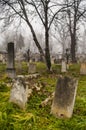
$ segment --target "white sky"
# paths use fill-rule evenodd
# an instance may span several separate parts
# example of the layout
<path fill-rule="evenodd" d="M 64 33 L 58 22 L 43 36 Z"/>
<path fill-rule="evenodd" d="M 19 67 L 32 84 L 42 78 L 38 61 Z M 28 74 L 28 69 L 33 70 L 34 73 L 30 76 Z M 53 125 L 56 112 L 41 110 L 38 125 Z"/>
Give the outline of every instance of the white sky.
<path fill-rule="evenodd" d="M 19 31 L 22 33 L 25 38 L 27 38 L 30 33 L 31 35 L 31 32 L 29 28 L 26 24 L 23 23 L 22 26 L 22 28 L 19 28 Z M 43 32 L 44 34 L 44 31 L 42 27 L 43 26 L 40 26 L 39 22 L 38 24 L 39 19 L 35 19 L 30 23 L 32 23 L 34 28 L 37 32 L 42 33 Z M 53 52 L 57 52 L 55 53 L 59 52 L 58 53 L 62 51 L 61 48 L 60 43 L 59 45 L 58 41 L 54 40 L 53 43 Z M 14 24 L 11 26 L 10 27 L 7 31 L 8 34 L 9 32 L 9 36 L 10 38 L 12 34 L 12 31 L 14 32 L 15 32 L 15 28 L 16 24 Z M 0 34 L 0 44 L 3 44 L 4 41 L 3 38 L 4 37 L 3 34 Z M 83 28 L 81 26 L 80 33 L 83 32 Z M 59 1 L 59 0 L 56 1 L 59 2 L 62 0 Z M 53 0 L 52 0 L 53 2 L 55 1 Z M 11 32 L 10 30 L 11 30 L 12 30 Z M 16 20 L 16 22 L 17 22 L 17 21 Z M 3 23 L 2 22 L 2 24 L 3 24 Z"/>

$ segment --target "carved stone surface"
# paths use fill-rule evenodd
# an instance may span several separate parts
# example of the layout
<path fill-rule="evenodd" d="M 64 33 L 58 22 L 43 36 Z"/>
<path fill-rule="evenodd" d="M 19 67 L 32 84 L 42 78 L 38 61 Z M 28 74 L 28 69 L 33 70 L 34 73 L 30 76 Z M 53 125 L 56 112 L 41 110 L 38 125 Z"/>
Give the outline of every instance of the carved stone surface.
<path fill-rule="evenodd" d="M 69 64 L 68 63 L 66 67 L 68 71 L 69 68 Z"/>
<path fill-rule="evenodd" d="M 81 63 L 80 74 L 85 75 L 86 75 L 86 63 Z"/>
<path fill-rule="evenodd" d="M 67 66 L 65 61 L 62 61 L 61 72 L 66 72 Z"/>
<path fill-rule="evenodd" d="M 7 60 L 7 74 L 10 78 L 14 78 L 15 76 L 15 70 L 14 57 L 14 43 L 8 43 L 8 48 L 7 46 L 8 51 Z"/>
<path fill-rule="evenodd" d="M 15 78 L 11 91 L 10 96 L 10 102 L 12 102 L 16 104 L 22 109 L 24 109 L 27 102 L 27 93 L 28 89 L 24 83 L 22 78 L 18 78 L 18 76 L 16 80 Z"/>
<path fill-rule="evenodd" d="M 29 63 L 28 69 L 28 73 L 31 74 L 36 73 L 36 64 L 34 63 Z"/>
<path fill-rule="evenodd" d="M 57 117 L 64 118 L 66 117 L 69 118 L 72 116 L 74 105 L 76 93 L 78 81 L 75 79 L 70 77 L 66 77 L 67 76 L 63 77 L 59 77 L 55 92 L 55 94 L 52 105 L 51 109 L 51 113 Z"/>

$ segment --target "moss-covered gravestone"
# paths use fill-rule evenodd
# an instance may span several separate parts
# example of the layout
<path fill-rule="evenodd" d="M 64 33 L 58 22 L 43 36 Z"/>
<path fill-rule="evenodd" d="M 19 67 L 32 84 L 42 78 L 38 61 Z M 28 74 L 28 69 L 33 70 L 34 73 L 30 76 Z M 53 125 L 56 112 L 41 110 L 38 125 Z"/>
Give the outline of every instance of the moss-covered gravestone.
<path fill-rule="evenodd" d="M 28 92 L 27 94 L 28 89 L 24 82 L 23 78 L 17 77 L 18 78 L 14 79 L 13 84 L 10 95 L 10 100 L 9 101 L 15 104 L 21 108 L 21 109 L 25 109 L 25 107 L 27 102 L 27 98 Z"/>
<path fill-rule="evenodd" d="M 86 63 L 81 63 L 80 72 L 80 74 L 85 75 L 86 75 Z"/>
<path fill-rule="evenodd" d="M 62 118 L 66 118 L 64 117 L 70 118 L 72 116 L 74 105 L 76 93 L 78 81 L 75 79 L 70 77 L 64 76 L 66 77 L 59 77 L 58 82 L 56 86 L 55 94 L 54 97 L 51 109 L 51 113 L 57 117 Z"/>

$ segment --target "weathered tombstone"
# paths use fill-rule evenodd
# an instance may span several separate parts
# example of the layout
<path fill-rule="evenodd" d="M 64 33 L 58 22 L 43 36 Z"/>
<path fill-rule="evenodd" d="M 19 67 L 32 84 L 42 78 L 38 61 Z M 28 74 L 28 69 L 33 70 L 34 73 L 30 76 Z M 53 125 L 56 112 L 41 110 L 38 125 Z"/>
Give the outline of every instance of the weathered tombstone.
<path fill-rule="evenodd" d="M 67 71 L 69 68 L 69 64 L 66 65 Z"/>
<path fill-rule="evenodd" d="M 32 62 L 33 63 L 29 63 L 28 69 L 28 73 L 31 74 L 36 73 L 36 64 Z"/>
<path fill-rule="evenodd" d="M 11 91 L 10 96 L 10 100 L 8 101 L 12 102 L 17 105 L 22 109 L 25 109 L 25 106 L 27 102 L 27 98 L 28 92 L 27 94 L 28 89 L 25 84 L 22 78 L 18 77 L 14 80 L 14 81 Z"/>
<path fill-rule="evenodd" d="M 80 74 L 85 75 L 86 75 L 86 63 L 81 63 Z"/>
<path fill-rule="evenodd" d="M 66 77 L 66 76 L 64 77 L 59 77 L 58 82 L 56 88 L 54 97 L 51 109 L 51 113 L 56 117 L 63 118 L 70 118 L 72 116 L 74 105 L 76 93 L 78 81 L 75 79 L 70 77 Z"/>
<path fill-rule="evenodd" d="M 8 47 L 7 48 L 8 52 L 7 59 L 7 73 L 10 78 L 14 78 L 15 76 L 15 70 L 14 57 L 14 43 L 10 42 L 9 44 L 8 42 Z"/>
<path fill-rule="evenodd" d="M 55 58 L 52 57 L 51 59 L 51 63 L 54 64 L 55 62 L 54 63 L 55 59 Z"/>
<path fill-rule="evenodd" d="M 61 72 L 66 72 L 67 67 L 66 62 L 62 60 Z"/>

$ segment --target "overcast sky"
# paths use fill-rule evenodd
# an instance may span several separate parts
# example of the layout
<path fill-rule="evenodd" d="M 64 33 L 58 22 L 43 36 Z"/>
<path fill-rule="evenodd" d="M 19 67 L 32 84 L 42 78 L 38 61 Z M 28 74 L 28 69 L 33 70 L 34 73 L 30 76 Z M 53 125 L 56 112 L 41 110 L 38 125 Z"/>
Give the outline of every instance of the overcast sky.
<path fill-rule="evenodd" d="M 1 31 L 0 37 L 0 44 L 3 44 L 4 40 L 4 34 L 9 34 L 9 39 L 11 39 L 12 35 L 12 31 L 13 33 L 16 32 L 16 26 L 18 30 L 18 31 L 22 33 L 23 36 L 27 39 L 29 34 L 31 34 L 31 32 L 29 28 L 25 23 L 25 22 L 22 23 L 22 27 L 21 28 L 19 27 L 18 29 L 17 25 L 18 21 L 16 19 L 15 22 L 11 25 L 10 25 L 9 29 L 6 29 L 5 33 L 2 33 Z M 39 17 L 35 18 L 32 20 L 32 19 L 31 17 L 32 22 L 31 20 L 31 23 L 36 31 L 36 32 L 40 33 L 44 33 L 44 30 L 42 25 L 41 27 L 41 23 L 39 19 L 37 18 Z M 53 52 L 59 53 L 59 51 L 60 53 L 62 49 L 61 48 L 60 44 L 57 40 L 53 38 L 53 43 L 52 41 L 53 45 Z M 83 34 L 83 27 L 80 28 L 80 33 Z M 0 28 L 0 32 L 2 28 L 3 22 L 0 23 L 2 23 Z M 59 0 L 56 1 L 61 2 Z"/>

